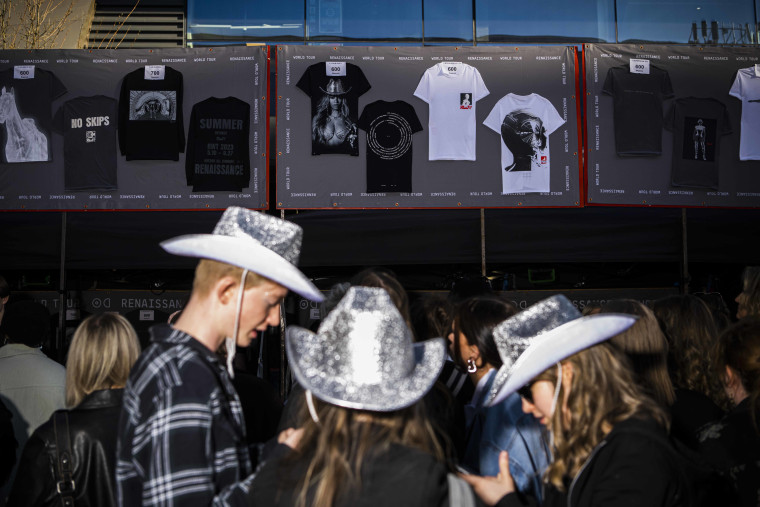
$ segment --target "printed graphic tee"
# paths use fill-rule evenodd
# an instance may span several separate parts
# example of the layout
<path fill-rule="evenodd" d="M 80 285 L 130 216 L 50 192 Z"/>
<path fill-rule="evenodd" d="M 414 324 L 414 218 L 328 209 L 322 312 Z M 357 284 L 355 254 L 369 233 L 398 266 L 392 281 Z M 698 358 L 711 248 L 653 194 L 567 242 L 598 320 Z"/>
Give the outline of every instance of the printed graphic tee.
<path fill-rule="evenodd" d="M 221 98 L 211 97 L 194 105 L 192 109 L 188 137 L 188 147 L 186 159 L 186 173 L 188 185 L 192 185 L 194 191 L 239 191 L 249 186 L 250 174 L 249 136 L 250 130 L 250 104 L 234 97 Z"/>
<path fill-rule="evenodd" d="M 347 62 L 320 62 L 309 66 L 295 85 L 311 98 L 311 118 L 310 129 L 312 140 L 312 155 L 329 154 L 345 154 L 359 156 L 357 122 L 359 97 L 368 91 L 371 87 L 364 74 L 358 66 Z"/>
<path fill-rule="evenodd" d="M 167 66 L 163 79 L 145 79 L 145 69 L 142 67 L 126 75 L 122 83 L 119 104 L 119 142 L 121 154 L 126 156 L 126 160 L 179 160 L 179 152 L 184 152 L 185 142 L 182 110 L 183 78 L 181 73 Z"/>
<path fill-rule="evenodd" d="M 676 99 L 666 117 L 666 128 L 674 132 L 674 141 L 671 180 L 672 186 L 700 187 L 718 189 L 719 175 L 719 146 L 720 136 L 731 134 L 731 126 L 726 107 L 722 102 L 712 98 L 687 97 Z"/>
<path fill-rule="evenodd" d="M 74 191 L 92 189 L 112 190 L 117 188 L 117 163 L 116 159 L 117 119 L 118 104 L 116 99 L 99 95 L 88 97 L 78 97 L 64 103 L 55 116 L 55 129 L 64 135 L 64 183 L 66 191 Z"/>
<path fill-rule="evenodd" d="M 602 91 L 613 97 L 613 106 L 616 153 L 620 156 L 659 156 L 662 151 L 663 105 L 664 99 L 673 97 L 674 93 L 669 76 L 666 71 L 650 65 L 650 74 L 632 74 L 628 66 L 617 66 L 609 69 Z"/>
<path fill-rule="evenodd" d="M 366 132 L 367 192 L 412 192 L 412 136 L 423 129 L 414 109 L 409 103 L 400 100 L 389 102 L 380 100 L 369 104 L 364 108 L 358 123 L 359 128 Z"/>
<path fill-rule="evenodd" d="M 478 70 L 468 64 L 456 62 L 441 62 L 426 70 L 413 94 L 429 104 L 429 160 L 476 160 L 476 102 L 490 94 Z"/>
<path fill-rule="evenodd" d="M 484 122 L 485 125 L 501 135 L 502 194 L 528 192 L 550 192 L 550 159 L 549 136 L 565 122 L 551 102 L 542 96 L 534 93 L 526 96 L 522 96 L 509 93 L 497 102 Z"/>
<path fill-rule="evenodd" d="M 13 67 L 0 71 L 0 130 L 2 134 L 0 141 L 0 149 L 3 163 L 38 162 L 52 161 L 51 129 L 53 120 L 52 110 L 52 102 L 67 91 L 64 85 L 53 73 L 33 65 Z"/>
<path fill-rule="evenodd" d="M 738 70 L 735 80 L 729 92 L 730 95 L 742 100 L 742 106 L 740 136 L 740 147 L 739 160 L 760 160 L 760 144 L 757 140 L 760 136 L 760 76 L 757 75 L 754 66 Z"/>

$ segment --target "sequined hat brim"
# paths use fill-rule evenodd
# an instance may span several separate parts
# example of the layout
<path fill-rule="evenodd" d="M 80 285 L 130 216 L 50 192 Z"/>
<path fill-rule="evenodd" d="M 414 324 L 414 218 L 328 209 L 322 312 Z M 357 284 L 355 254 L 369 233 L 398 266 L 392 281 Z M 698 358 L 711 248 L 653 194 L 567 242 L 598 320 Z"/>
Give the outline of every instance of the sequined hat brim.
<path fill-rule="evenodd" d="M 327 403 L 351 409 L 384 412 L 399 410 L 409 406 L 421 399 L 433 386 L 443 367 L 446 356 L 446 343 L 441 337 L 413 344 L 414 366 L 408 374 L 391 382 L 375 384 L 360 383 L 337 375 L 329 375 L 323 365 L 314 361 L 314 349 L 322 349 L 327 338 L 303 328 L 289 325 L 286 332 L 286 347 L 290 365 L 297 380 L 303 388 L 312 392 L 314 396 Z"/>
<path fill-rule="evenodd" d="M 491 406 L 497 404 L 532 380 L 551 366 L 585 349 L 602 342 L 624 331 L 634 324 L 637 318 L 631 315 L 617 314 L 597 314 L 576 319 L 536 336 L 511 367 L 503 365 L 497 372 L 486 400 L 486 405 Z"/>
<path fill-rule="evenodd" d="M 216 234 L 191 234 L 177 237 L 161 242 L 161 247 L 171 254 L 190 257 L 211 259 L 243 268 L 261 275 L 310 300 L 320 302 L 324 299 L 321 293 L 299 269 L 278 254 L 249 237 L 241 236 L 227 236 Z"/>

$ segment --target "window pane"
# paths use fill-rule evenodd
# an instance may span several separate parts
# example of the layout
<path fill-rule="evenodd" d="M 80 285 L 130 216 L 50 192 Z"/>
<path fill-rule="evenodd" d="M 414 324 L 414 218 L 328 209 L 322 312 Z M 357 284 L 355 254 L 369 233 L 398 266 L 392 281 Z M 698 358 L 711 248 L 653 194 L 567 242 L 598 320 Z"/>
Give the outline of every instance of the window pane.
<path fill-rule="evenodd" d="M 187 0 L 188 16 L 188 39 L 195 40 L 224 40 L 229 39 L 239 41 L 304 41 L 304 7 L 303 0 L 279 0 L 271 2 L 244 0 Z"/>
<path fill-rule="evenodd" d="M 472 0 L 426 0 L 424 4 L 424 29 L 425 43 L 440 40 L 473 41 L 472 13 Z"/>
<path fill-rule="evenodd" d="M 654 0 L 640 1 L 618 0 L 618 37 L 620 42 L 633 42 L 646 41 L 650 42 L 701 43 L 752 43 L 751 35 L 754 28 L 754 6 L 752 0 L 716 0 L 708 1 L 686 0 Z"/>
<path fill-rule="evenodd" d="M 308 40 L 336 40 L 349 39 L 370 41 L 375 40 L 398 40 L 403 39 L 422 40 L 422 0 L 307 0 Z"/>
<path fill-rule="evenodd" d="M 520 0 L 476 0 L 476 34 L 478 42 L 509 42 L 513 41 L 558 42 L 566 41 L 579 42 L 615 42 L 613 0 L 589 0 L 578 2 L 563 0 L 544 0 L 540 2 Z"/>

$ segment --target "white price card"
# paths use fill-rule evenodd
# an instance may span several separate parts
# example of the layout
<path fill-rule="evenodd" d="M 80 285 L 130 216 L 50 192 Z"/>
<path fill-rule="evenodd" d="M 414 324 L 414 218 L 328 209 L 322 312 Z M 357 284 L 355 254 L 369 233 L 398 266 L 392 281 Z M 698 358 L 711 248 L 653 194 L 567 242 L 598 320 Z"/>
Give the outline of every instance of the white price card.
<path fill-rule="evenodd" d="M 34 79 L 35 71 L 35 65 L 27 65 L 25 66 L 14 66 L 14 79 Z"/>
<path fill-rule="evenodd" d="M 147 65 L 145 68 L 144 80 L 165 80 L 165 65 Z"/>
<path fill-rule="evenodd" d="M 326 76 L 346 76 L 346 62 L 340 62 L 326 62 Z"/>
<path fill-rule="evenodd" d="M 456 76 L 459 71 L 462 62 L 445 62 L 442 64 L 443 72 L 449 75 Z"/>
<path fill-rule="evenodd" d="M 649 60 L 643 59 L 630 59 L 630 72 L 637 74 L 650 74 L 650 64 Z"/>

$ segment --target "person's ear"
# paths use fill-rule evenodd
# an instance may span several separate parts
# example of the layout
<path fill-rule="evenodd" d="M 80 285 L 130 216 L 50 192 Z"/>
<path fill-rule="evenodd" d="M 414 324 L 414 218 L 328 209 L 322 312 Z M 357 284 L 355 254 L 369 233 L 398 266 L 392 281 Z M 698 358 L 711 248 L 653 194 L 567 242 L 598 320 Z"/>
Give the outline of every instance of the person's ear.
<path fill-rule="evenodd" d="M 734 388 L 740 380 L 738 375 L 731 366 L 725 365 L 724 381 L 725 385 L 730 388 Z"/>
<path fill-rule="evenodd" d="M 225 305 L 234 299 L 234 298 L 238 284 L 237 280 L 230 276 L 224 276 L 215 283 L 212 291 L 216 298 L 221 304 Z"/>

